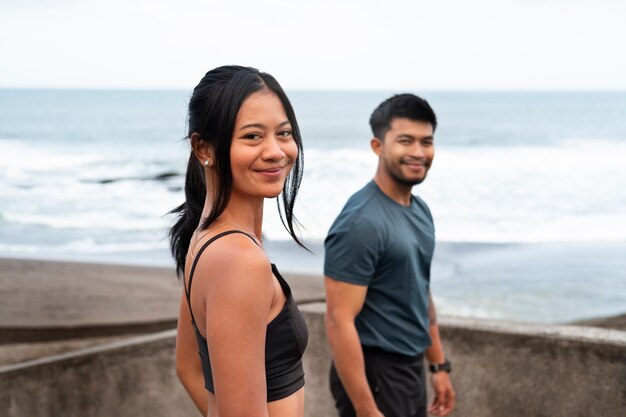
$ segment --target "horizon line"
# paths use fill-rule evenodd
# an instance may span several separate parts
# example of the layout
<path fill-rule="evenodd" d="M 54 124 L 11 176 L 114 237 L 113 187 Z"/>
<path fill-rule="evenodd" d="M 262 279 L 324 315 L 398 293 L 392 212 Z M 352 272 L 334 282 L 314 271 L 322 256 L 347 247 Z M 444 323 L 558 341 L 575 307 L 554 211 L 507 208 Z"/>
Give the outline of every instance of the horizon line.
<path fill-rule="evenodd" d="M 418 88 L 414 87 L 392 88 L 315 88 L 308 87 L 300 88 L 289 88 L 283 87 L 284 91 L 299 92 L 366 92 L 371 93 L 382 92 L 387 93 L 395 91 L 420 91 L 442 93 L 448 92 L 453 93 L 471 93 L 475 92 L 486 93 L 626 93 L 626 87 L 622 88 L 609 89 L 605 88 L 558 88 L 551 89 L 541 88 Z M 6 86 L 0 85 L 0 90 L 61 91 L 113 91 L 122 92 L 126 91 L 131 92 L 182 92 L 187 91 L 191 92 L 194 88 L 168 87 L 107 87 L 91 86 L 87 87 L 71 86 Z"/>

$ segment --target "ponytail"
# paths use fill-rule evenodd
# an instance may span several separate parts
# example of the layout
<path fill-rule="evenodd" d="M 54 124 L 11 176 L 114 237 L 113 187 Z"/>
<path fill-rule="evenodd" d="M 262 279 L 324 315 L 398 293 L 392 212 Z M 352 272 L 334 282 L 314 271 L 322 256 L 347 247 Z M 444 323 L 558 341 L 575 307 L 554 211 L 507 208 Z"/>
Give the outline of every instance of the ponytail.
<path fill-rule="evenodd" d="M 177 214 L 178 218 L 174 225 L 171 227 L 169 233 L 171 253 L 176 263 L 176 271 L 179 278 L 183 277 L 186 258 L 192 235 L 199 224 L 206 197 L 206 183 L 203 169 L 196 157 L 192 152 L 189 159 L 186 173 L 185 186 L 185 195 L 186 201 L 182 204 L 169 212 L 171 214 Z"/>

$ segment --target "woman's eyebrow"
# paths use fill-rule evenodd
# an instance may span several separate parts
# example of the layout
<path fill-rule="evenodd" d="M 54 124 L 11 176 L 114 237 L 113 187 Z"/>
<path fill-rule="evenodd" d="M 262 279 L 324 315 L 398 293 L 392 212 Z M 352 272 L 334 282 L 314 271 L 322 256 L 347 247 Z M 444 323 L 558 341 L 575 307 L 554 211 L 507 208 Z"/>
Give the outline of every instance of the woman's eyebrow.
<path fill-rule="evenodd" d="M 247 124 L 241 127 L 239 130 L 242 130 L 248 128 L 259 128 L 264 129 L 265 127 L 266 126 L 261 123 L 249 123 L 251 124 Z"/>
<path fill-rule="evenodd" d="M 249 128 L 254 128 L 265 129 L 266 127 L 264 124 L 260 123 L 251 123 L 241 126 L 239 130 L 243 130 Z M 290 122 L 289 120 L 285 120 L 278 125 L 278 127 L 282 127 L 291 123 Z"/>

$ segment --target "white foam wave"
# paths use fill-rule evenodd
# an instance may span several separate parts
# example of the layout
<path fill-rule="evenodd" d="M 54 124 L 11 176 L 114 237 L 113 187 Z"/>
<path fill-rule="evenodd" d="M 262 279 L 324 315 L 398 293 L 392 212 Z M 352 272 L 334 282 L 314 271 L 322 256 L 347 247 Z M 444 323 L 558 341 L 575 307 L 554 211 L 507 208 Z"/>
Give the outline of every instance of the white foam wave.
<path fill-rule="evenodd" d="M 508 147 L 496 148 L 440 147 L 428 179 L 422 184 L 414 188 L 414 192 L 426 200 L 434 214 L 438 239 L 450 241 L 503 242 L 613 241 L 626 241 L 626 192 L 626 169 L 621 161 L 626 153 L 626 145 L 612 142 L 610 146 L 598 147 L 591 141 L 571 140 L 566 147 Z M 332 222 L 349 196 L 373 177 L 376 161 L 369 149 L 338 149 L 331 151 L 308 151 L 305 176 L 295 213 L 307 228 L 305 238 L 323 239 Z M 272 225 L 270 236 L 274 238 L 288 238 L 280 229 L 280 222 L 274 219 L 267 223 Z"/>
<path fill-rule="evenodd" d="M 557 146 L 479 147 L 439 147 L 433 167 L 426 182 L 414 188 L 414 192 L 426 200 L 434 214 L 438 239 L 453 241 L 497 242 L 626 241 L 626 171 L 621 160 L 626 153 L 626 144 L 570 139 Z M 85 178 L 104 178 L 157 172 L 180 163 L 173 155 L 171 161 L 137 159 L 131 154 L 119 159 L 97 160 L 97 154 L 85 155 L 83 160 L 70 162 L 62 155 L 53 155 L 54 167 L 69 163 L 68 169 L 51 170 L 36 176 L 25 168 L 15 153 L 0 162 L 0 209 L 6 224 L 38 224 L 60 229 L 79 229 L 102 228 L 117 232 L 166 228 L 171 218 L 163 218 L 164 214 L 183 201 L 183 191 L 169 191 L 168 186 L 182 187 L 183 179 L 179 177 L 166 181 L 122 181 L 109 184 L 85 182 Z M 361 149 L 306 150 L 305 174 L 296 207 L 296 215 L 304 226 L 303 237 L 310 240 L 322 240 L 348 197 L 372 178 L 376 167 L 376 158 L 365 143 Z M 273 240 L 290 239 L 277 216 L 274 202 L 266 202 L 264 232 Z M 4 168 L 16 170 L 18 177 L 8 178 Z M 24 144 L 9 142 L 16 149 L 24 152 Z M 88 170 L 80 164 L 90 160 Z M 110 167 L 119 164 L 115 171 Z"/>
<path fill-rule="evenodd" d="M 35 255 L 40 254 L 91 254 L 110 253 L 141 252 L 159 250 L 167 250 L 167 242 L 156 240 L 155 241 L 102 243 L 90 238 L 70 241 L 60 245 L 20 244 L 14 244 L 0 243 L 0 253 L 13 254 Z"/>
<path fill-rule="evenodd" d="M 508 317 L 502 313 L 502 312 L 496 309 L 490 309 L 483 306 L 477 306 L 456 302 L 440 296 L 433 295 L 434 304 L 436 305 L 438 314 L 457 317 L 469 317 L 483 319 L 504 319 Z"/>
<path fill-rule="evenodd" d="M 1 142 L 2 150 L 2 158 L 0 158 L 0 179 L 10 184 L 18 184 L 25 183 L 35 186 L 39 185 L 44 186 L 81 181 L 97 182 L 101 180 L 133 178 L 144 179 L 153 177 L 164 172 L 181 171 L 184 167 L 183 149 L 173 146 L 169 149 L 149 148 L 139 150 L 123 149 L 95 151 L 91 148 L 53 147 L 43 145 L 37 146 L 21 141 L 10 140 Z"/>
<path fill-rule="evenodd" d="M 131 231 L 154 230 L 163 230 L 168 226 L 169 222 L 167 218 L 121 218 L 106 216 L 99 212 L 88 212 L 90 213 L 73 214 L 69 216 L 60 213 L 56 215 L 34 214 L 5 213 L 3 216 L 6 221 L 24 225 L 44 226 L 57 229 L 105 229 L 113 231 Z"/>

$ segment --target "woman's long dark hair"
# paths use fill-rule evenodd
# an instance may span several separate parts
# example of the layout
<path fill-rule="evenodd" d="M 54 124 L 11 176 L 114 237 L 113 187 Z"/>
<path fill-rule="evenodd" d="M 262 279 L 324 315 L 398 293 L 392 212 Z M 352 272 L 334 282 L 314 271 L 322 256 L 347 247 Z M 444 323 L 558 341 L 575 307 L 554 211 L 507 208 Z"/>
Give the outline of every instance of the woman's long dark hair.
<path fill-rule="evenodd" d="M 292 134 L 298 149 L 298 155 L 277 202 L 280 218 L 284 226 L 297 244 L 304 247 L 294 231 L 294 224 L 298 223 L 293 212 L 296 197 L 302 179 L 303 161 L 302 139 L 292 106 L 281 86 L 270 74 L 263 73 L 254 68 L 237 66 L 222 66 L 209 71 L 194 89 L 189 103 L 188 116 L 188 140 L 195 133 L 199 134 L 199 139 L 211 144 L 214 153 L 215 163 L 214 168 L 217 180 L 210 214 L 200 225 L 200 229 L 205 229 L 223 213 L 230 199 L 233 181 L 230 163 L 230 155 L 231 141 L 237 115 L 244 100 L 253 93 L 266 89 L 276 94 L 281 101 L 292 128 Z M 185 184 L 185 202 L 170 212 L 178 215 L 177 221 L 170 229 L 169 234 L 171 252 L 176 262 L 176 270 L 179 277 L 183 277 L 186 258 L 192 235 L 200 223 L 206 196 L 206 181 L 203 168 L 192 150 L 188 163 Z"/>

